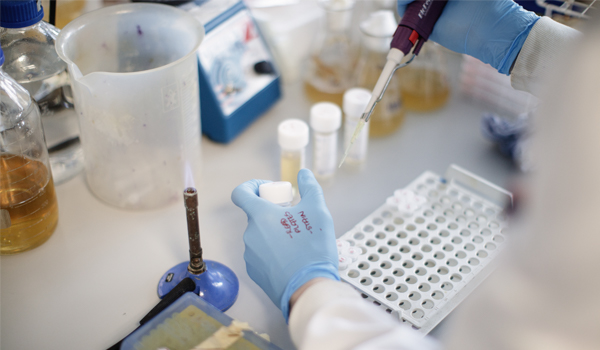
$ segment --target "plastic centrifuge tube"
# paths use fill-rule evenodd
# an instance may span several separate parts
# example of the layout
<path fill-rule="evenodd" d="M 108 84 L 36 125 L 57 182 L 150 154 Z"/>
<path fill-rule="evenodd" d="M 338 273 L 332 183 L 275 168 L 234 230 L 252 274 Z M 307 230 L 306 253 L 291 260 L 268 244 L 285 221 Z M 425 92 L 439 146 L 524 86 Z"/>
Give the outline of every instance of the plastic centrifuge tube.
<path fill-rule="evenodd" d="M 272 182 L 263 184 L 259 186 L 259 195 L 260 197 L 280 206 L 285 207 L 291 207 L 293 199 L 292 184 L 286 181 L 280 181 L 278 182 Z"/>
<path fill-rule="evenodd" d="M 369 123 L 366 123 L 360 132 L 351 148 L 348 150 L 350 144 L 357 125 L 368 103 L 371 98 L 371 92 L 362 88 L 354 88 L 346 91 L 343 100 L 343 110 L 345 115 L 344 132 L 344 147 L 347 151 L 347 155 L 346 162 L 358 164 L 366 160 L 369 134 Z"/>
<path fill-rule="evenodd" d="M 334 176 L 337 166 L 337 141 L 338 139 L 337 132 L 341 125 L 342 113 L 339 107 L 335 104 L 328 102 L 321 102 L 312 106 L 310 113 L 310 125 L 313 131 L 313 170 L 316 177 L 320 179 L 328 179 Z"/>
<path fill-rule="evenodd" d="M 297 176 L 299 170 L 305 167 L 305 150 L 309 140 L 309 130 L 308 126 L 304 121 L 297 119 L 287 119 L 280 123 L 278 127 L 278 142 L 281 149 L 281 181 L 287 181 L 292 184 L 294 196 L 298 193 Z"/>

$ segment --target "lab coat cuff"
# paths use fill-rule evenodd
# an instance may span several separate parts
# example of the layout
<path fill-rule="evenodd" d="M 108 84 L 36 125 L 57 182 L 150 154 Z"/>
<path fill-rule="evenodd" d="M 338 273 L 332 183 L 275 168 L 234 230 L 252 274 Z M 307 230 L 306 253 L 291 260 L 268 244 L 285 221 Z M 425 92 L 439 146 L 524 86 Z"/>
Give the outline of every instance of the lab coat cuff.
<path fill-rule="evenodd" d="M 311 265 L 310 265 L 293 275 L 285 289 L 281 298 L 280 304 L 281 302 L 280 308 L 286 321 L 289 322 L 289 302 L 295 291 L 307 282 L 314 278 L 321 277 L 328 278 L 336 281 L 340 280 L 338 269 L 330 263 L 316 263 Z"/>
<path fill-rule="evenodd" d="M 511 83 L 513 88 L 529 92 L 536 96 L 540 96 L 540 89 L 543 84 L 543 76 L 552 74 L 550 69 L 557 57 L 569 47 L 570 42 L 579 37 L 579 32 L 571 28 L 554 21 L 548 17 L 541 17 L 534 25 L 528 35 L 518 55 L 511 73 Z"/>
<path fill-rule="evenodd" d="M 300 347 L 302 339 L 304 339 L 308 324 L 314 315 L 322 308 L 336 301 L 347 300 L 351 302 L 363 302 L 360 294 L 351 286 L 342 282 L 327 280 L 315 284 L 307 288 L 297 300 L 290 314 L 289 321 L 289 327 L 292 340 L 297 347 Z"/>

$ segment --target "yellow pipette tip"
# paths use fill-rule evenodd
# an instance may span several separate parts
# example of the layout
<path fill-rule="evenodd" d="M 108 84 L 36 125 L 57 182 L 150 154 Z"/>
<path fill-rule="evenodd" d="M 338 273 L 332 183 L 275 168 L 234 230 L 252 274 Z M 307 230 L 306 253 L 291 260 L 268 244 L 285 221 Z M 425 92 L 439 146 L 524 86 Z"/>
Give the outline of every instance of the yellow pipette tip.
<path fill-rule="evenodd" d="M 360 118 L 358 123 L 353 134 L 349 144 L 339 165 L 338 168 L 342 168 L 341 167 L 347 157 L 348 154 L 350 149 L 358 137 L 363 128 L 365 124 L 365 120 L 362 118 Z"/>
<path fill-rule="evenodd" d="M 338 167 L 338 168 L 342 168 L 341 167 L 347 157 L 348 153 L 348 151 L 346 151 L 343 156 L 341 161 Z"/>

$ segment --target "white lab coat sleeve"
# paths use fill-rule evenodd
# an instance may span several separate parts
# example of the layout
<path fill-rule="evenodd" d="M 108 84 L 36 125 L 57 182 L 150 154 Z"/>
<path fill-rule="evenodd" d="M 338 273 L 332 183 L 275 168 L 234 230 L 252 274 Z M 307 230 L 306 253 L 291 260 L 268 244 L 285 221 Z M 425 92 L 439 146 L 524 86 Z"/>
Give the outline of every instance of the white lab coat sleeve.
<path fill-rule="evenodd" d="M 503 265 L 461 305 L 445 332 L 450 338 L 445 341 L 445 348 L 461 350 L 475 349 L 498 350 L 508 349 L 583 350 L 600 349 L 600 150 L 600 13 L 595 13 L 585 25 L 584 34 L 550 69 L 541 97 L 542 101 L 534 119 L 532 150 L 535 168 L 522 188 L 527 189 L 517 216 L 507 236 L 510 251 Z"/>
<path fill-rule="evenodd" d="M 292 339 L 298 349 L 325 350 L 352 349 L 356 350 L 377 349 L 413 349 L 426 350 L 439 348 L 437 342 L 429 338 L 425 338 L 411 328 L 403 324 L 376 306 L 364 300 L 355 289 L 344 283 L 331 280 L 319 282 L 307 288 L 299 298 L 292 309 L 289 321 L 289 327 Z"/>
<path fill-rule="evenodd" d="M 578 37 L 580 33 L 576 30 L 559 23 L 547 17 L 542 17 L 535 24 L 529 34 L 515 62 L 515 64 L 511 72 L 511 83 L 513 88 L 529 92 L 539 97 L 541 87 L 543 83 L 543 77 L 548 75 L 548 70 L 552 67 L 555 60 L 564 50 L 570 47 L 570 42 L 574 39 Z"/>

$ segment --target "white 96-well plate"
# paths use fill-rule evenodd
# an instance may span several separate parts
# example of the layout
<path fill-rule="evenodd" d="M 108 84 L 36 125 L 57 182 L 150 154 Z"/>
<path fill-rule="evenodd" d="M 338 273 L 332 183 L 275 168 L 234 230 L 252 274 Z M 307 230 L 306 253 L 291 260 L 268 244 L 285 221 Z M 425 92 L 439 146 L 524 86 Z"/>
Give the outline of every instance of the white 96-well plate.
<path fill-rule="evenodd" d="M 505 241 L 505 221 L 501 207 L 512 200 L 510 193 L 452 164 L 444 178 L 431 172 L 425 172 L 404 189 L 425 197 L 427 201 L 411 214 L 401 212 L 395 206 L 384 204 L 338 239 L 339 243 L 346 241 L 345 246 L 358 248 L 360 255 L 351 257 L 352 263 L 340 264 L 340 277 L 360 291 L 362 296 L 411 325 L 423 334 L 427 334 L 463 300 L 491 271 L 490 263 L 502 248 Z"/>

